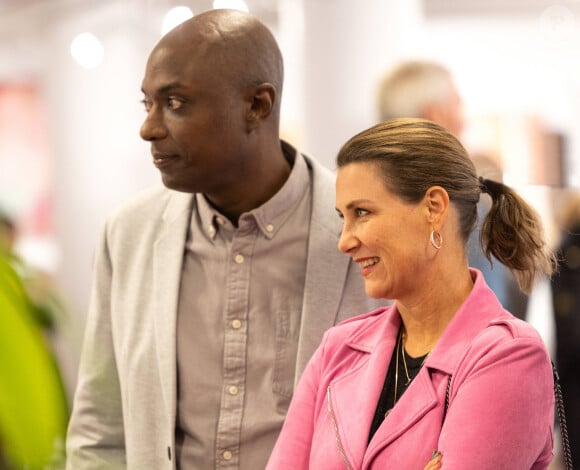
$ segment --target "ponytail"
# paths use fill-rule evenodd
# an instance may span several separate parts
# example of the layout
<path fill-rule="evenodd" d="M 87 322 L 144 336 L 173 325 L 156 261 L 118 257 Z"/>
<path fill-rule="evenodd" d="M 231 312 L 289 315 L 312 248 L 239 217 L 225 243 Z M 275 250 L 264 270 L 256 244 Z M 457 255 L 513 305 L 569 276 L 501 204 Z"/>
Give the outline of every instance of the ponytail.
<path fill-rule="evenodd" d="M 503 183 L 479 177 L 480 192 L 490 194 L 492 201 L 492 206 L 484 220 L 481 230 L 481 245 L 486 258 L 491 262 L 492 255 L 512 271 L 517 280 L 521 290 L 526 294 L 530 293 L 536 279 L 541 275 L 551 276 L 557 265 L 556 255 L 547 247 L 540 218 L 536 211 L 514 191 Z"/>

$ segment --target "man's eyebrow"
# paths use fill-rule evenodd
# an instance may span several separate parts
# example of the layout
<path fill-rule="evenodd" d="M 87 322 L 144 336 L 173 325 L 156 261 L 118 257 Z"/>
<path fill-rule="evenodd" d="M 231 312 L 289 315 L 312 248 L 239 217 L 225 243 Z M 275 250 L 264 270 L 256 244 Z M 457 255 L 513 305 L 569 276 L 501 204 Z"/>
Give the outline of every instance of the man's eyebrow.
<path fill-rule="evenodd" d="M 177 89 L 184 88 L 184 87 L 181 83 L 177 82 L 173 82 L 167 84 L 156 90 L 156 93 L 161 94 L 165 94 L 172 91 Z M 141 87 L 141 91 L 143 94 L 147 94 L 146 93 L 143 87 Z"/>

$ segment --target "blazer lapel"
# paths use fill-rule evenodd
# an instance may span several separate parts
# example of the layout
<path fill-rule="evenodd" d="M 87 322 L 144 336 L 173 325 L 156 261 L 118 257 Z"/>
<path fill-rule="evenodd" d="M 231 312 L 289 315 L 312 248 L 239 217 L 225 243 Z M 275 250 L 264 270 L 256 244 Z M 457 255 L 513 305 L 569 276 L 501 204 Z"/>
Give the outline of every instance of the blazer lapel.
<path fill-rule="evenodd" d="M 349 265 L 349 257 L 339 252 L 337 248 L 338 238 L 341 228 L 341 221 L 336 215 L 330 194 L 335 194 L 334 178 L 327 176 L 317 164 L 306 158 L 307 163 L 311 169 L 312 179 L 312 209 L 309 240 L 302 314 L 297 356 L 295 385 L 321 340 L 324 332 L 335 324 Z"/>
<path fill-rule="evenodd" d="M 153 277 L 153 290 L 156 341 L 160 378 L 163 396 L 167 410 L 175 421 L 176 399 L 176 322 L 181 274 L 185 245 L 192 207 L 193 195 L 184 193 L 173 193 L 164 215 L 164 230 L 154 244 Z"/>

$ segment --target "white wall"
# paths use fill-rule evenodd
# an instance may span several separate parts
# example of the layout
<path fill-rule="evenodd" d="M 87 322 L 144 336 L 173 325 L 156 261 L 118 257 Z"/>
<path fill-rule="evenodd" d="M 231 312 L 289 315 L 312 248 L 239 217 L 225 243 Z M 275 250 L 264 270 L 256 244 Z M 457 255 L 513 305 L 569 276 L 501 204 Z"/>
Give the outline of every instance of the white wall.
<path fill-rule="evenodd" d="M 449 18 L 428 22 L 422 34 L 425 39 L 424 54 L 443 60 L 449 64 L 459 84 L 471 114 L 498 114 L 507 117 L 516 117 L 524 115 L 536 115 L 547 129 L 563 133 L 568 137 L 570 164 L 569 185 L 580 186 L 580 128 L 577 124 L 580 113 L 580 62 L 574 58 L 580 47 L 580 27 L 568 28 L 565 23 L 561 31 L 557 27 L 545 29 L 551 9 L 538 9 L 537 14 L 526 14 L 519 17 L 503 16 L 482 19 L 470 17 Z M 507 170 L 516 180 L 518 173 L 525 172 L 526 155 L 505 155 L 508 161 Z M 580 20 L 572 10 L 567 10 L 575 21 Z"/>
<path fill-rule="evenodd" d="M 341 145 L 354 134 L 376 122 L 375 101 L 378 77 L 393 63 L 408 50 L 418 29 L 421 19 L 417 10 L 418 0 L 407 0 L 403 3 L 380 0 L 368 0 L 356 3 L 355 9 L 351 0 L 316 0 L 303 2 L 305 23 L 303 55 L 304 59 L 303 81 L 305 150 L 334 169 L 334 159 Z"/>
<path fill-rule="evenodd" d="M 92 253 L 106 214 L 121 202 L 141 188 L 157 181 L 157 176 L 150 162 L 148 147 L 138 136 L 139 126 L 144 115 L 142 106 L 139 102 L 141 76 L 148 50 L 158 38 L 145 29 L 141 29 L 136 11 L 128 11 L 121 5 L 105 5 L 104 9 L 95 8 L 91 13 L 74 15 L 55 24 L 50 32 L 49 41 L 52 52 L 52 62 L 42 77 L 49 106 L 56 171 L 55 199 L 56 217 L 56 236 L 62 251 L 62 263 L 58 270 L 58 275 L 75 311 L 84 313 L 87 304 Z M 72 38 L 83 31 L 91 31 L 102 41 L 105 51 L 104 61 L 100 67 L 90 70 L 80 67 L 71 57 L 68 50 Z"/>

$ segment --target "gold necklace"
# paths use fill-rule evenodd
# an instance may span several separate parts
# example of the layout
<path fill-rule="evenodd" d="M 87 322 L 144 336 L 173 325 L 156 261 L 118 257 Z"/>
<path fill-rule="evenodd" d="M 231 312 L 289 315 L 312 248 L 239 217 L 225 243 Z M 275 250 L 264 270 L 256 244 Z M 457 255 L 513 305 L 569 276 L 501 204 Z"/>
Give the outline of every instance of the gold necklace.
<path fill-rule="evenodd" d="M 402 353 L 402 358 L 405 371 L 405 376 L 406 374 L 407 381 L 404 386 L 408 386 L 410 384 L 411 380 L 410 375 L 409 377 L 408 369 L 405 356 L 404 346 L 403 344 Z M 429 351 L 425 356 L 422 361 L 419 367 L 422 367 L 426 360 L 429 355 L 430 355 L 431 351 Z M 402 339 L 402 334 L 401 337 Z"/>
<path fill-rule="evenodd" d="M 402 330 L 400 330 L 398 337 L 397 344 L 397 348 L 395 360 L 395 382 L 394 393 L 393 406 L 385 412 L 385 419 L 391 411 L 395 405 L 397 401 L 398 375 L 399 365 L 399 356 L 401 348 L 402 342 Z M 407 375 L 408 378 L 408 372 Z M 406 369 L 406 364 L 405 367 Z"/>
<path fill-rule="evenodd" d="M 395 361 L 395 383 L 394 392 L 393 405 L 390 409 L 385 412 L 384 417 L 386 418 L 390 412 L 391 412 L 397 401 L 398 378 L 399 364 L 399 357 L 403 358 L 402 359 L 406 377 L 406 382 L 404 386 L 407 387 L 410 383 L 412 379 L 411 378 L 408 371 L 408 367 L 406 361 L 403 340 L 403 333 L 401 328 L 398 336 L 397 343 L 397 347 Z M 431 351 L 430 351 L 425 355 L 419 367 L 423 366 L 428 356 L 430 355 Z"/>
<path fill-rule="evenodd" d="M 411 379 L 408 372 L 408 368 L 406 362 L 404 347 L 403 348 L 402 353 L 402 357 L 405 373 L 407 380 L 405 384 L 405 386 L 408 386 L 411 381 Z"/>

